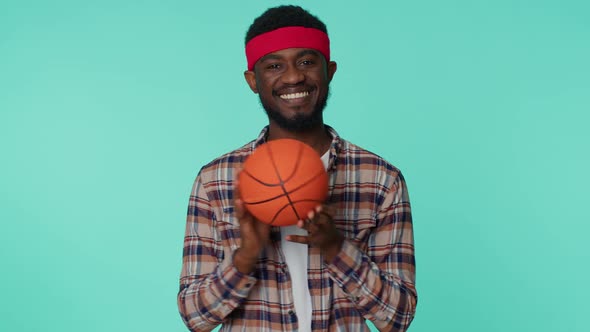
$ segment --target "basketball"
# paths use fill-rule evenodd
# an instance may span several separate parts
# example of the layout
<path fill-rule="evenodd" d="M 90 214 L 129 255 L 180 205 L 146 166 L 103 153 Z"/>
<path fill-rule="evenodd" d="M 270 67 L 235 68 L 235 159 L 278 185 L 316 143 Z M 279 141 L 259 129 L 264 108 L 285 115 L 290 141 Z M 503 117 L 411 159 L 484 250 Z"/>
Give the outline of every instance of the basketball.
<path fill-rule="evenodd" d="M 240 194 L 246 208 L 254 217 L 262 222 L 276 226 L 286 226 L 296 224 L 298 220 L 306 219 L 308 212 L 326 200 L 328 192 L 328 177 L 320 156 L 313 148 L 297 140 L 291 139 L 280 139 L 270 141 L 259 146 L 245 161 L 243 168 L 238 177 Z"/>

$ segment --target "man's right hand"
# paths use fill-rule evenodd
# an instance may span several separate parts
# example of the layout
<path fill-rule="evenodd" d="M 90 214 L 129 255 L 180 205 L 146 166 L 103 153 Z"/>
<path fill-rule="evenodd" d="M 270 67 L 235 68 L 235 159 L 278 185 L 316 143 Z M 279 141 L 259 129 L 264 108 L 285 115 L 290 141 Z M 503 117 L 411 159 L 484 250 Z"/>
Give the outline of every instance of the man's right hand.
<path fill-rule="evenodd" d="M 234 201 L 236 216 L 239 222 L 240 228 L 241 246 L 234 254 L 233 260 L 236 267 L 241 273 L 248 274 L 254 271 L 255 266 L 260 254 L 268 242 L 270 237 L 271 226 L 255 219 L 246 209 L 240 196 L 237 184 L 233 192 L 235 197 Z"/>

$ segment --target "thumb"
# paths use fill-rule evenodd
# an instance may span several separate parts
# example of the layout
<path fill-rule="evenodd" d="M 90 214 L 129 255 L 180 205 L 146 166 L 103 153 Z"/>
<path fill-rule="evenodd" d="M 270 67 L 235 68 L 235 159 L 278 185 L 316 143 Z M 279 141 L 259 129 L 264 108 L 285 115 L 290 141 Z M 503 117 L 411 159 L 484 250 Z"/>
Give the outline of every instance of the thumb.
<path fill-rule="evenodd" d="M 236 216 L 240 221 L 241 223 L 242 219 L 246 219 L 247 215 L 246 209 L 244 204 L 242 200 L 238 198 L 234 200 L 234 201 Z"/>
<path fill-rule="evenodd" d="M 248 224 L 251 225 L 254 220 L 253 216 L 249 213 L 244 202 L 241 197 L 240 187 L 237 177 L 234 181 L 234 188 L 233 192 L 234 198 L 234 205 L 236 218 L 237 218 L 240 225 Z"/>
<path fill-rule="evenodd" d="M 234 203 L 236 216 L 239 220 L 240 219 L 244 218 L 246 211 L 245 206 L 241 198 L 241 196 L 238 179 L 236 178 L 234 181 L 234 188 L 233 192 L 234 198 Z"/>

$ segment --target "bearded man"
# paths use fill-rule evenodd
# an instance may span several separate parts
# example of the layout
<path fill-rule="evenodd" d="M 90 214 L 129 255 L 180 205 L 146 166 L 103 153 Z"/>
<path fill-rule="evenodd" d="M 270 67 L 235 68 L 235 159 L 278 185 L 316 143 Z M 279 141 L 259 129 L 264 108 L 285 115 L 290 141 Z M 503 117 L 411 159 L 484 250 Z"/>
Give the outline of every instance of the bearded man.
<path fill-rule="evenodd" d="M 221 331 L 368 331 L 367 319 L 381 331 L 405 331 L 413 319 L 417 302 L 413 231 L 409 198 L 404 178 L 398 169 L 380 157 L 341 138 L 335 130 L 323 122 L 323 113 L 329 94 L 329 85 L 337 69 L 336 62 L 331 60 L 328 34 L 325 23 L 298 6 L 281 6 L 269 9 L 254 21 L 247 32 L 245 45 L 248 67 L 244 74 L 250 89 L 259 95 L 261 103 L 268 116 L 269 123 L 256 139 L 238 149 L 225 154 L 202 167 L 194 183 L 189 202 L 178 304 L 182 318 L 190 331 L 209 331 L 221 324 Z M 238 195 L 235 180 L 245 160 L 257 147 L 266 142 L 283 138 L 296 139 L 314 148 L 321 157 L 329 176 L 329 193 L 327 201 L 294 226 L 274 227 L 258 221 L 248 213 Z"/>

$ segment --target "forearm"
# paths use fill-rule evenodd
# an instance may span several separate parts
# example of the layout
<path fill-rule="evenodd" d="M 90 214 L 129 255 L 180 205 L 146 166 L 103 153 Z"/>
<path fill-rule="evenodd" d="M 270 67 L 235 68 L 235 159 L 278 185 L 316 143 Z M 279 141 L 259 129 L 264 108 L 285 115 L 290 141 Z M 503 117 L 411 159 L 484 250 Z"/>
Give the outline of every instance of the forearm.
<path fill-rule="evenodd" d="M 234 253 L 233 257 L 234 259 L 233 263 L 236 268 L 240 273 L 245 274 L 249 274 L 254 271 L 257 260 L 257 256 L 249 256 L 245 254 L 242 248 L 238 248 Z"/>
<path fill-rule="evenodd" d="M 413 270 L 408 273 L 392 273 L 390 269 L 386 269 L 371 261 L 370 257 L 364 253 L 348 240 L 343 243 L 341 252 L 327 265 L 331 277 L 355 305 L 365 318 L 369 319 L 381 331 L 404 331 L 409 327 L 415 312 L 417 299 L 413 277 Z"/>

